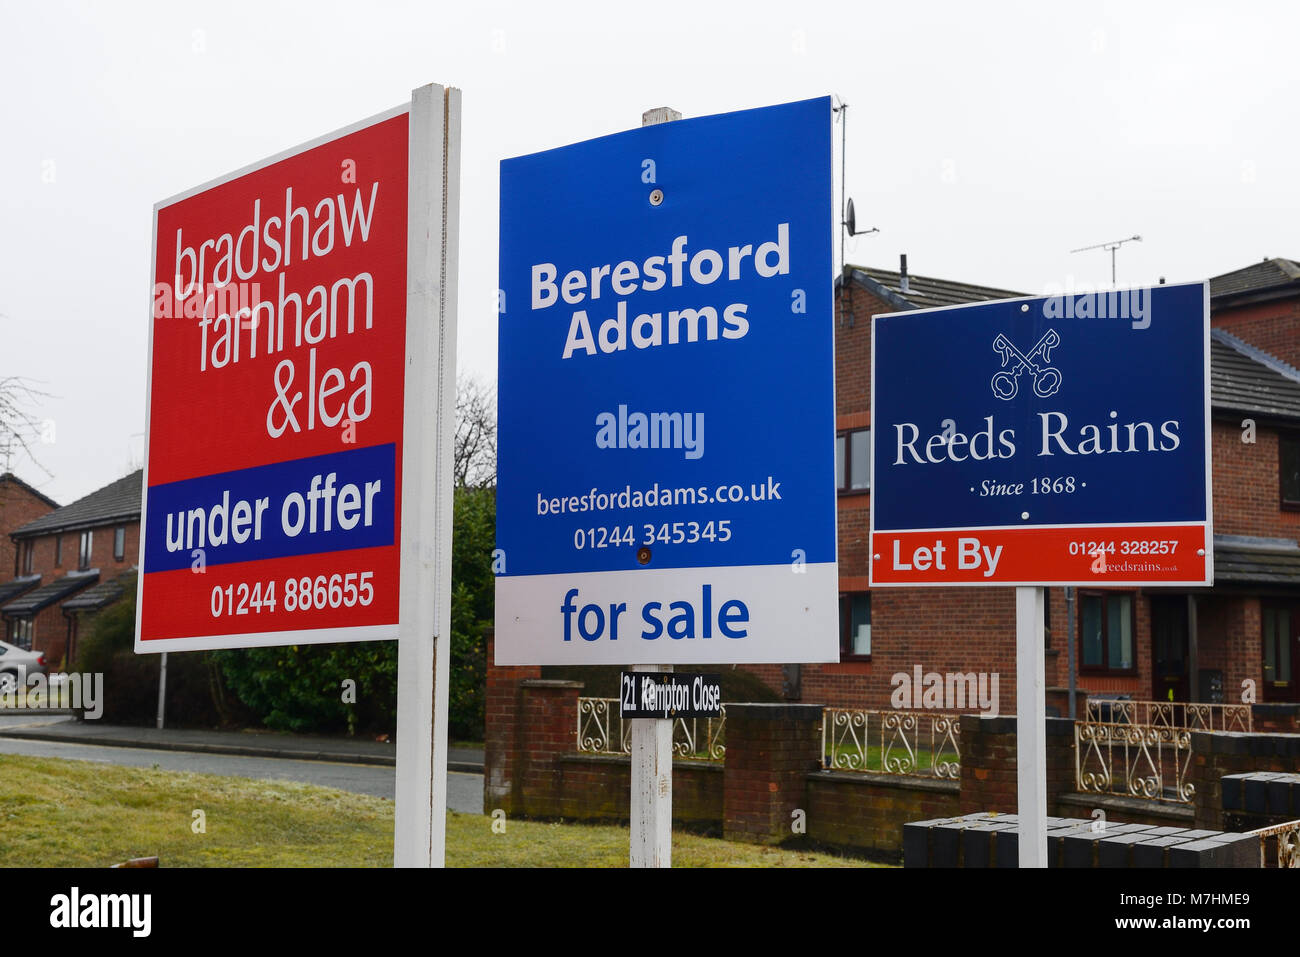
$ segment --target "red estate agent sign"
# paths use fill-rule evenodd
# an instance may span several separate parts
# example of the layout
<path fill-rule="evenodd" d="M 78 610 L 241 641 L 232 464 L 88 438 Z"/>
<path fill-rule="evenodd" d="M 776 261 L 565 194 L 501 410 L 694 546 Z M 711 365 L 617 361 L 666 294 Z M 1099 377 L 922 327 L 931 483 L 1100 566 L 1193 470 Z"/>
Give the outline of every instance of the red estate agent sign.
<path fill-rule="evenodd" d="M 158 204 L 154 224 L 154 286 L 137 652 L 396 638 L 399 613 L 399 563 L 407 295 L 408 105 Z"/>

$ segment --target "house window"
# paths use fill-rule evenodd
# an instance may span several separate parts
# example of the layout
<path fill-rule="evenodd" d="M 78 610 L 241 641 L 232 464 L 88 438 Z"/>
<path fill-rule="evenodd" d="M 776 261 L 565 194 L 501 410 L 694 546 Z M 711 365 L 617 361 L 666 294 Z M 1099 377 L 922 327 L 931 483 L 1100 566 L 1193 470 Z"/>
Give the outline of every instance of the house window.
<path fill-rule="evenodd" d="M 91 560 L 93 537 L 93 530 L 87 529 L 81 533 L 80 540 L 78 570 L 85 570 L 89 568 Z"/>
<path fill-rule="evenodd" d="M 114 559 L 119 562 L 123 560 L 125 549 L 125 527 L 117 527 L 114 532 Z"/>
<path fill-rule="evenodd" d="M 1092 671 L 1133 672 L 1135 668 L 1134 639 L 1134 607 L 1132 594 L 1106 593 L 1081 593 L 1079 602 L 1080 668 Z"/>
<path fill-rule="evenodd" d="M 34 543 L 29 540 L 22 543 L 21 550 L 21 570 L 20 574 L 25 576 L 33 574 L 33 565 Z"/>
<path fill-rule="evenodd" d="M 870 593 L 841 594 L 840 604 L 841 660 L 870 658 L 871 653 L 871 608 Z"/>
<path fill-rule="evenodd" d="M 1281 435 L 1279 441 L 1279 461 L 1281 500 L 1283 507 L 1300 509 L 1300 436 Z"/>
<path fill-rule="evenodd" d="M 24 650 L 31 650 L 33 634 L 33 623 L 31 618 L 21 618 L 10 621 L 8 642 Z"/>
<path fill-rule="evenodd" d="M 870 489 L 870 429 L 864 429 L 850 432 L 836 436 L 836 473 L 837 489 L 841 491 L 861 491 Z"/>
<path fill-rule="evenodd" d="M 1281 690 L 1289 686 L 1292 673 L 1291 656 L 1291 609 L 1265 606 L 1262 610 L 1263 642 L 1263 675 L 1265 684 L 1271 688 Z"/>
<path fill-rule="evenodd" d="M 55 567 L 62 567 L 62 554 L 63 548 L 61 535 L 55 535 Z"/>

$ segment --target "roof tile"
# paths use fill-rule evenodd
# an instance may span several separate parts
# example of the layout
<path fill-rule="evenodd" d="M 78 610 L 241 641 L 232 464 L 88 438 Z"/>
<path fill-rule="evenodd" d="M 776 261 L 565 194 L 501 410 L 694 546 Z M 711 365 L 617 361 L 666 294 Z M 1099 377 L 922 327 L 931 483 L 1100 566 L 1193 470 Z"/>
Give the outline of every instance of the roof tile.
<path fill-rule="evenodd" d="M 72 503 L 25 524 L 11 533 L 14 538 L 33 537 L 62 530 L 97 526 L 114 522 L 139 520 L 141 512 L 143 470 L 136 471 Z"/>

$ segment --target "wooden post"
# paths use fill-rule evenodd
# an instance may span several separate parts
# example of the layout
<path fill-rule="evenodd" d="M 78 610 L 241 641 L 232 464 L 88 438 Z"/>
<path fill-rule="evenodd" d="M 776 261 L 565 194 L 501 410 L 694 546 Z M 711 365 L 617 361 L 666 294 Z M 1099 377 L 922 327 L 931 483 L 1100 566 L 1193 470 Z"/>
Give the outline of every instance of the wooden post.
<path fill-rule="evenodd" d="M 445 862 L 445 840 L 452 502 L 453 494 L 452 443 L 455 397 L 459 184 L 460 91 L 431 84 L 412 91 L 409 125 L 406 356 L 402 468 L 401 569 L 394 864 L 399 867 L 442 867 Z"/>
<path fill-rule="evenodd" d="M 671 867 L 672 771 L 672 743 L 673 719 L 637 718 L 632 720 L 631 734 L 630 852 L 629 863 L 631 867 Z M 634 666 L 636 672 L 672 672 L 672 666 Z"/>
<path fill-rule="evenodd" d="M 1068 673 L 1069 705 L 1069 717 L 1071 721 L 1077 720 L 1077 670 L 1076 647 L 1076 588 L 1068 585 L 1065 589 L 1066 600 Z"/>
<path fill-rule="evenodd" d="M 160 659 L 160 673 L 156 720 L 156 728 L 160 730 L 164 729 L 165 721 L 165 705 L 167 662 L 167 652 L 162 652 Z"/>
<path fill-rule="evenodd" d="M 630 867 L 671 867 L 672 771 L 672 741 L 673 719 L 631 719 L 630 863 Z M 682 114 L 666 106 L 643 112 L 642 127 L 682 119 Z M 664 665 L 633 666 L 633 671 L 657 673 L 672 672 L 672 666 Z"/>
<path fill-rule="evenodd" d="M 1019 847 L 1019 867 L 1024 868 L 1040 868 L 1048 866 L 1045 823 L 1046 809 L 1045 685 L 1044 674 L 1044 587 L 1019 585 L 1016 589 L 1016 608 L 1017 764 Z"/>

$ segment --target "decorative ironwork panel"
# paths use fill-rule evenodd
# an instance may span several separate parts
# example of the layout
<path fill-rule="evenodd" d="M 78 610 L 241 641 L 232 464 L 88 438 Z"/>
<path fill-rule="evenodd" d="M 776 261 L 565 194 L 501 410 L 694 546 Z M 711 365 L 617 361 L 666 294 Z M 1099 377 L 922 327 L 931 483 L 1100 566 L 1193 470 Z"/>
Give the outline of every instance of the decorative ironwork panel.
<path fill-rule="evenodd" d="M 621 717 L 618 698 L 599 698 L 579 697 L 576 743 L 578 752 L 601 754 L 630 754 L 631 719 L 625 720 Z M 672 750 L 675 759 L 719 763 L 725 762 L 725 730 L 726 706 L 722 704 L 718 718 L 676 718 L 673 724 Z"/>
<path fill-rule="evenodd" d="M 931 776 L 954 780 L 960 777 L 960 714 L 841 708 L 825 708 L 823 714 L 823 766 L 829 770 L 868 771 L 889 774 Z"/>
<path fill-rule="evenodd" d="M 1246 833 L 1257 836 L 1260 842 L 1261 867 L 1273 867 L 1291 869 L 1300 869 L 1300 820 L 1295 820 L 1283 824 L 1257 829 Z M 1274 863 L 1270 864 L 1268 849 L 1272 845 Z"/>
<path fill-rule="evenodd" d="M 1173 729 L 1249 732 L 1253 730 L 1253 713 L 1249 704 L 1210 704 L 1148 700 L 1133 700 L 1098 698 L 1090 698 L 1086 704 L 1085 721 L 1091 723 L 1106 723 L 1151 726 Z"/>
<path fill-rule="evenodd" d="M 1080 792 L 1102 793 L 1177 803 L 1191 803 L 1196 788 L 1188 781 L 1191 758 L 1191 731 L 1185 728 L 1162 725 L 1091 721 L 1075 722 L 1076 787 Z"/>

